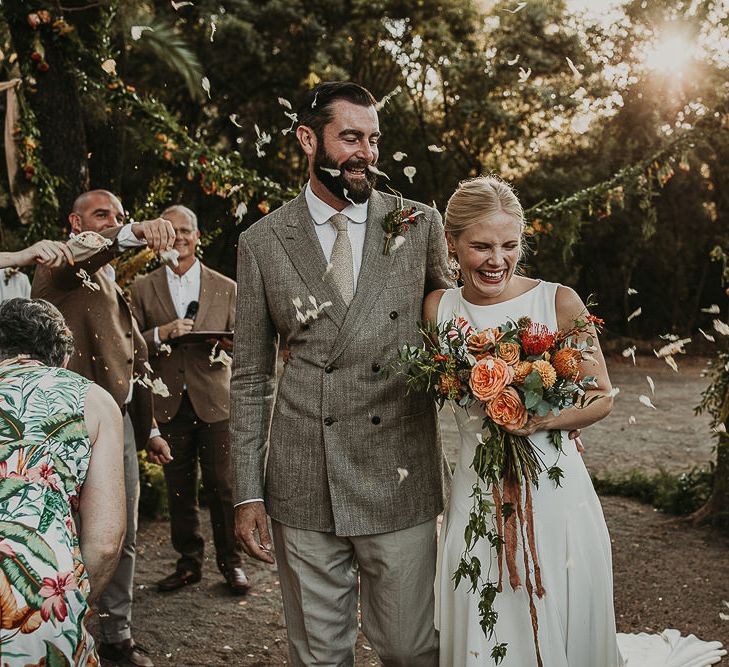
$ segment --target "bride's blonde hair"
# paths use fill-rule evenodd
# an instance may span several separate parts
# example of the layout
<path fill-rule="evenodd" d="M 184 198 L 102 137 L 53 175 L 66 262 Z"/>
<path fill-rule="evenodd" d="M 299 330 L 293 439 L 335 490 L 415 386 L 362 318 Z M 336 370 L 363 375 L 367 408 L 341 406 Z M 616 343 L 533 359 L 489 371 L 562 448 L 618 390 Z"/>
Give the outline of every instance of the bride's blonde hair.
<path fill-rule="evenodd" d="M 494 214 L 501 212 L 514 216 L 520 223 L 521 231 L 524 231 L 525 223 L 523 208 L 511 186 L 495 175 L 487 175 L 461 181 L 448 202 L 445 214 L 445 231 L 455 238 L 467 228 L 471 226 L 485 221 Z"/>

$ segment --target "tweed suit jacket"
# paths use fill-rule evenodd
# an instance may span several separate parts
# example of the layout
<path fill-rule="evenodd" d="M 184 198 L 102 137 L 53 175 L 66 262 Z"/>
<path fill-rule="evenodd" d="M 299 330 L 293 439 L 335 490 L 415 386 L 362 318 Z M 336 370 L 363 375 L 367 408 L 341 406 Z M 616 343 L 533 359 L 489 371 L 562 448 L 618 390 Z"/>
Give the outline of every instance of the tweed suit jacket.
<path fill-rule="evenodd" d="M 263 496 L 269 516 L 286 525 L 347 536 L 377 534 L 413 526 L 436 516 L 443 508 L 443 457 L 434 402 L 427 395 L 407 393 L 403 376 L 389 369 L 403 343 L 422 343 L 418 328 L 424 294 L 434 289 L 448 287 L 447 254 L 441 218 L 436 210 L 415 202 L 406 202 L 425 212 L 420 223 L 405 234 L 405 242 L 393 255 L 384 255 L 383 217 L 396 206 L 396 197 L 375 191 L 370 197 L 362 263 L 354 298 L 348 308 L 326 270 L 326 263 L 303 193 L 241 233 L 238 251 L 238 298 L 231 396 L 231 440 L 235 478 L 235 503 Z M 330 302 L 317 318 L 303 324 L 297 320 L 293 299 L 300 298 L 304 309 L 310 308 L 310 295 L 320 304 Z M 276 356 L 278 344 L 291 351 L 276 390 Z M 409 471 L 402 482 L 397 468 Z"/>
<path fill-rule="evenodd" d="M 167 423 L 176 415 L 180 407 L 184 385 L 197 416 L 205 423 L 215 423 L 229 418 L 230 367 L 220 363 L 210 364 L 209 357 L 212 346 L 206 342 L 176 345 L 171 341 L 171 354 L 160 352 L 154 340 L 154 328 L 168 323 L 178 318 L 170 292 L 165 267 L 161 267 L 134 282 L 130 289 L 132 308 L 150 352 L 150 364 L 167 386 L 170 393 L 169 397 L 155 396 L 155 417 L 159 423 Z M 212 270 L 201 263 L 199 308 L 192 331 L 234 330 L 235 317 L 236 285 L 234 281 Z"/>
<path fill-rule="evenodd" d="M 54 269 L 37 266 L 32 284 L 31 297 L 44 299 L 54 304 L 63 315 L 74 336 L 74 351 L 68 363 L 69 369 L 97 383 L 111 394 L 120 409 L 127 398 L 131 377 L 145 373 L 144 364 L 147 360 L 147 346 L 135 321 L 125 294 L 103 267 L 121 252 L 115 242 L 121 226 L 102 231 L 101 236 L 114 241 L 112 245 L 84 261 Z M 152 394 L 146 387 L 136 385 L 129 411 L 133 423 L 137 447 L 141 449 L 146 445 L 152 424 L 153 410 Z M 90 276 L 90 281 L 99 288 L 94 290 L 84 286 L 77 274 L 83 268 Z"/>

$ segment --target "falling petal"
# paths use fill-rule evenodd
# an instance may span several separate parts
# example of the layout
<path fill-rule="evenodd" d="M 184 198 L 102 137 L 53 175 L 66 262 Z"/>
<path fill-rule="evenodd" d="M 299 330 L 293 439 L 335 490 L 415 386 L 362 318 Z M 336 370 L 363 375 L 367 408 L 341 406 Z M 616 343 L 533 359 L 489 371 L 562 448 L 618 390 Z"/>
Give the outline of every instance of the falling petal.
<path fill-rule="evenodd" d="M 677 364 L 672 356 L 669 355 L 664 357 L 664 359 L 669 366 L 676 372 L 678 372 L 678 368 Z"/>
<path fill-rule="evenodd" d="M 203 77 L 201 81 L 201 84 L 203 89 L 206 93 L 207 94 L 209 99 L 211 98 L 210 91 L 210 82 L 208 78 L 207 77 Z"/>
<path fill-rule="evenodd" d="M 282 97 L 278 97 L 277 100 L 280 105 L 290 110 L 292 110 L 292 106 L 290 102 L 286 99 Z"/>
<path fill-rule="evenodd" d="M 101 67 L 103 71 L 112 76 L 116 76 L 117 72 L 116 71 L 116 61 L 113 59 L 107 59 L 102 62 Z"/>
<path fill-rule="evenodd" d="M 512 59 L 507 61 L 507 65 L 512 66 L 519 62 L 520 57 L 520 53 L 519 55 L 518 53 L 516 57 Z"/>
<path fill-rule="evenodd" d="M 392 156 L 395 161 L 399 162 L 403 160 L 407 155 L 406 153 L 399 151 L 395 153 Z"/>
<path fill-rule="evenodd" d="M 655 385 L 653 380 L 650 376 L 646 376 L 646 379 L 653 395 L 655 395 Z"/>
<path fill-rule="evenodd" d="M 237 207 L 234 214 L 239 222 L 247 212 L 247 206 L 245 202 L 240 202 Z"/>
<path fill-rule="evenodd" d="M 520 2 L 512 9 L 503 9 L 502 11 L 514 14 L 517 13 L 526 7 L 528 3 L 526 2 Z"/>
<path fill-rule="evenodd" d="M 607 395 L 608 397 L 612 398 L 619 394 L 620 392 L 620 388 L 618 387 L 613 387 Z"/>
<path fill-rule="evenodd" d="M 284 112 L 284 115 L 288 117 L 291 121 L 290 127 L 282 129 L 282 134 L 285 135 L 292 132 L 298 120 L 297 114 L 295 113 Z"/>
<path fill-rule="evenodd" d="M 101 289 L 100 285 L 97 284 L 91 280 L 91 276 L 83 269 L 80 269 L 76 274 L 82 281 L 82 285 L 92 291 L 97 291 Z"/>
<path fill-rule="evenodd" d="M 445 146 L 438 146 L 434 144 L 432 144 L 427 147 L 429 152 L 437 153 L 441 153 L 445 151 L 446 150 Z"/>
<path fill-rule="evenodd" d="M 531 74 L 531 67 L 526 70 L 522 67 L 520 67 L 519 70 L 519 75 L 518 79 L 519 83 L 523 83 L 527 81 L 529 78 Z"/>
<path fill-rule="evenodd" d="M 350 202 L 352 205 L 356 205 L 356 202 L 355 202 L 350 198 L 348 193 L 348 189 L 344 188 L 343 191 L 344 196 L 346 200 Z"/>
<path fill-rule="evenodd" d="M 238 115 L 236 114 L 230 114 L 229 117 L 230 121 L 238 128 L 242 128 L 242 126 L 238 121 Z"/>
<path fill-rule="evenodd" d="M 217 28 L 215 23 L 211 21 L 211 29 L 210 42 L 212 43 L 214 40 L 214 36 Z"/>
<path fill-rule="evenodd" d="M 714 328 L 717 332 L 725 336 L 729 336 L 729 325 L 718 319 L 715 319 L 713 322 Z"/>
<path fill-rule="evenodd" d="M 170 345 L 166 343 L 162 343 L 159 347 L 159 352 L 163 352 L 169 355 L 171 354 L 172 350 Z"/>
<path fill-rule="evenodd" d="M 402 483 L 408 476 L 409 475 L 409 471 L 407 469 L 398 467 L 397 470 L 399 477 L 398 485 Z"/>
<path fill-rule="evenodd" d="M 628 316 L 627 321 L 629 322 L 633 319 L 641 315 L 642 311 L 642 307 L 639 307 Z"/>
<path fill-rule="evenodd" d="M 297 297 L 292 300 L 293 305 L 298 309 L 300 309 L 303 305 L 302 300 L 298 297 Z"/>
<path fill-rule="evenodd" d="M 639 402 L 643 405 L 650 408 L 655 410 L 656 408 L 655 407 L 648 396 L 644 395 L 640 395 L 639 398 Z"/>
<path fill-rule="evenodd" d="M 727 621 L 729 621 L 729 614 L 723 613 L 724 612 L 719 612 L 719 616 L 720 620 Z"/>
<path fill-rule="evenodd" d="M 341 175 L 341 171 L 338 169 L 329 168 L 325 167 L 320 167 L 321 170 L 326 172 L 330 174 L 330 175 L 334 177 L 338 177 Z"/>
<path fill-rule="evenodd" d="M 130 31 L 132 39 L 135 41 L 139 40 L 144 32 L 154 30 L 148 26 L 132 26 Z"/>
<path fill-rule="evenodd" d="M 193 3 L 188 1 L 178 2 L 173 1 L 175 0 L 171 0 L 171 4 L 174 10 L 176 11 L 183 7 L 188 6 L 193 6 Z"/>
<path fill-rule="evenodd" d="M 709 334 L 708 334 L 701 329 L 699 327 L 699 331 L 708 341 L 713 342 L 715 342 L 715 337 Z"/>
<path fill-rule="evenodd" d="M 660 348 L 657 352 L 654 349 L 654 353 L 658 358 L 669 356 L 676 354 L 684 354 L 685 352 L 684 345 L 691 342 L 691 338 L 680 339 L 676 338 L 674 340 Z"/>
<path fill-rule="evenodd" d="M 397 95 L 401 92 L 402 88 L 399 85 L 389 93 L 384 96 L 380 101 L 375 104 L 375 110 L 379 112 L 390 100 L 393 97 Z"/>
<path fill-rule="evenodd" d="M 630 414 L 628 421 L 629 424 L 631 425 L 636 423 L 636 419 L 635 416 L 631 415 Z"/>
<path fill-rule="evenodd" d="M 581 73 L 574 64 L 572 60 L 568 57 L 566 57 L 566 62 L 567 60 L 568 65 L 574 76 L 575 80 L 579 81 L 583 76 Z"/>
<path fill-rule="evenodd" d="M 710 314 L 718 314 L 720 313 L 720 309 L 718 305 L 713 303 L 710 307 L 706 308 L 702 308 L 701 311 Z"/>
<path fill-rule="evenodd" d="M 171 248 L 171 249 L 160 252 L 160 259 L 162 263 L 169 267 L 174 268 L 179 265 L 179 252 L 175 248 Z"/>
<path fill-rule="evenodd" d="M 627 290 L 627 294 L 629 295 L 633 295 L 638 294 L 638 291 L 634 289 L 629 287 Z"/>
<path fill-rule="evenodd" d="M 154 395 L 162 396 L 163 398 L 171 396 L 170 395 L 169 389 L 161 378 L 158 377 L 153 380 L 151 390 Z"/>
<path fill-rule="evenodd" d="M 408 179 L 411 184 L 413 183 L 413 178 L 416 174 L 417 170 L 416 167 L 412 166 L 407 166 L 402 169 L 404 174 Z"/>
<path fill-rule="evenodd" d="M 368 170 L 373 173 L 384 177 L 388 180 L 389 180 L 389 176 L 385 173 L 380 170 L 374 165 L 367 165 Z"/>
<path fill-rule="evenodd" d="M 726 425 L 724 423 L 720 423 L 715 427 L 711 430 L 715 433 L 726 433 L 727 431 Z"/>
<path fill-rule="evenodd" d="M 632 346 L 622 351 L 622 356 L 625 358 L 631 357 L 635 366 L 635 362 L 636 364 L 635 358 L 636 346 Z"/>
<path fill-rule="evenodd" d="M 402 236 L 395 236 L 392 241 L 391 249 L 390 252 L 394 252 L 404 244 L 405 240 L 406 239 Z"/>

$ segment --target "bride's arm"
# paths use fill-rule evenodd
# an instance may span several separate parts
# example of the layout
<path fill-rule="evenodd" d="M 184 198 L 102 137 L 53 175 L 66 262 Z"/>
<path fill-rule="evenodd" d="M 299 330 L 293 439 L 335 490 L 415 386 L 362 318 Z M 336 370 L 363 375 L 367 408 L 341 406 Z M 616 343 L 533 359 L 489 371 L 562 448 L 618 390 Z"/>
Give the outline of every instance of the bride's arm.
<path fill-rule="evenodd" d="M 554 429 L 567 430 L 580 429 L 590 425 L 604 418 L 612 411 L 613 397 L 609 395 L 612 388 L 604 358 L 600 347 L 596 331 L 591 325 L 590 330 L 579 337 L 580 342 L 591 336 L 595 348 L 591 353 L 592 359 L 583 360 L 580 365 L 580 375 L 585 376 L 592 376 L 596 378 L 597 386 L 586 392 L 586 401 L 595 396 L 602 396 L 584 408 L 574 407 L 563 410 L 558 416 L 532 417 L 522 430 L 511 431 L 517 434 L 528 435 L 538 430 L 550 430 Z M 584 304 L 575 291 L 568 287 L 560 286 L 557 291 L 556 300 L 556 307 L 559 330 L 567 330 L 573 326 L 576 319 L 585 317 L 588 313 Z"/>
<path fill-rule="evenodd" d="M 436 289 L 425 296 L 423 304 L 423 314 L 422 319 L 424 324 L 429 322 L 433 323 L 437 323 L 437 314 L 440 301 L 446 290 L 444 289 Z"/>

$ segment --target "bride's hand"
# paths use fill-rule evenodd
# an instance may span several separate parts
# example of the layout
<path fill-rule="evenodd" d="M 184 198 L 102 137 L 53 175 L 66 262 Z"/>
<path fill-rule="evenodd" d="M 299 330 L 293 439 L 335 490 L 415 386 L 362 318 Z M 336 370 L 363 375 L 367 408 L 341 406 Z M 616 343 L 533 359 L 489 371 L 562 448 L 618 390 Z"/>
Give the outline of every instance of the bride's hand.
<path fill-rule="evenodd" d="M 551 415 L 541 417 L 539 416 L 530 416 L 526 424 L 521 428 L 516 429 L 505 426 L 502 427 L 504 430 L 514 435 L 523 436 L 527 436 L 531 435 L 537 431 L 546 430 L 550 429 L 550 421 Z"/>

